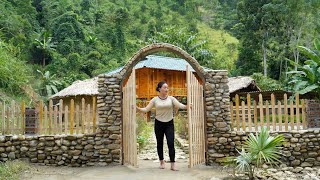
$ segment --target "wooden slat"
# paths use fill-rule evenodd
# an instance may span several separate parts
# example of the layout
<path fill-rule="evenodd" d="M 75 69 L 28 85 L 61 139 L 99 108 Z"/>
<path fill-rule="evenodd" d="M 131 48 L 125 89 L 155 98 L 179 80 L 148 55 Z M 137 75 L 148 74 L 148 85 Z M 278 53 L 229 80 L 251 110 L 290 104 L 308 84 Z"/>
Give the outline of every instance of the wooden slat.
<path fill-rule="evenodd" d="M 297 128 L 299 131 L 300 127 L 300 110 L 299 106 L 300 102 L 299 95 L 298 92 L 295 97 L 296 101 L 295 104 L 296 102 L 296 120 Z"/>
<path fill-rule="evenodd" d="M 5 134 L 9 134 L 10 132 L 10 125 L 9 127 L 10 123 L 9 121 L 10 117 L 10 106 L 11 105 L 7 104 L 5 112 L 6 116 L 6 127 Z"/>
<path fill-rule="evenodd" d="M 247 105 L 248 109 L 247 107 L 248 111 L 248 123 L 249 131 L 252 131 L 252 127 L 251 112 L 251 98 L 249 92 L 247 95 Z"/>
<path fill-rule="evenodd" d="M 48 109 L 46 105 L 44 108 L 44 124 L 43 128 L 44 132 L 43 132 L 46 136 L 49 132 L 48 131 L 49 124 L 48 117 Z"/>
<path fill-rule="evenodd" d="M 242 112 L 242 130 L 245 131 L 246 131 L 246 118 L 245 113 L 246 115 L 245 110 L 245 102 L 243 101 L 241 102 Z"/>
<path fill-rule="evenodd" d="M 76 106 L 76 110 L 75 114 L 76 116 L 75 121 L 76 129 L 75 127 L 76 134 L 79 134 L 80 130 L 80 109 L 78 104 Z"/>
<path fill-rule="evenodd" d="M 2 103 L 0 100 L 0 107 L 1 113 L 0 114 L 1 118 L 0 116 L 1 120 L 1 126 L 2 124 L 1 129 L 1 134 L 4 135 L 5 133 L 5 103 Z"/>
<path fill-rule="evenodd" d="M 81 118 L 81 133 L 84 134 L 85 132 L 85 100 L 86 99 L 82 98 L 81 113 L 82 117 Z"/>
<path fill-rule="evenodd" d="M 272 115 L 272 123 L 273 131 L 276 131 L 276 114 L 275 107 L 276 107 L 274 94 L 272 92 L 271 97 L 271 101 Z"/>
<path fill-rule="evenodd" d="M 59 134 L 63 134 L 63 121 L 62 123 L 63 115 L 63 101 L 61 98 L 59 101 Z"/>
<path fill-rule="evenodd" d="M 301 100 L 302 108 L 302 121 L 303 129 L 306 129 L 307 128 L 306 119 L 306 113 L 305 104 L 305 100 L 303 99 Z"/>
<path fill-rule="evenodd" d="M 255 100 L 254 101 L 254 121 L 255 131 L 258 131 L 258 127 L 257 116 L 257 104 Z"/>
<path fill-rule="evenodd" d="M 96 133 L 96 96 L 93 96 L 92 103 L 93 106 L 92 109 L 93 125 L 93 133 Z"/>
<path fill-rule="evenodd" d="M 267 108 L 266 109 L 266 119 L 267 129 L 270 130 L 271 130 L 270 127 L 270 112 L 269 108 Z M 267 107 L 269 106 L 269 103 L 267 99 L 265 102 L 265 103 Z M 263 127 L 264 126 L 260 127 L 263 128 Z"/>
<path fill-rule="evenodd" d="M 39 104 L 39 134 L 41 135 L 43 132 L 42 127 L 43 129 L 43 123 L 42 125 L 43 119 L 43 101 L 40 101 Z"/>
<path fill-rule="evenodd" d="M 21 125 L 22 126 L 21 129 L 21 134 L 24 135 L 25 133 L 25 104 L 24 100 L 22 100 L 21 105 L 21 116 L 22 120 Z"/>
<path fill-rule="evenodd" d="M 285 131 L 288 131 L 288 113 L 287 98 L 287 94 L 284 94 L 284 113 L 285 127 Z"/>
<path fill-rule="evenodd" d="M 87 133 L 91 133 L 90 128 L 90 119 L 91 115 L 90 117 L 90 111 L 91 109 L 90 104 L 87 104 L 87 108 L 86 112 L 87 110 L 86 116 L 87 114 L 86 121 L 86 127 Z"/>
<path fill-rule="evenodd" d="M 64 134 L 68 134 L 69 126 L 69 122 L 68 124 L 69 120 L 69 108 L 66 104 L 65 108 L 64 115 L 65 120 L 64 118 Z"/>
<path fill-rule="evenodd" d="M 290 120 L 291 130 L 295 129 L 294 128 L 294 113 L 293 100 L 290 100 Z"/>
<path fill-rule="evenodd" d="M 52 134 L 53 130 L 52 131 L 53 123 L 53 118 L 52 120 L 53 116 L 53 102 L 51 99 L 49 102 L 49 134 Z"/>
<path fill-rule="evenodd" d="M 12 118 L 8 121 L 12 121 L 10 123 L 10 134 L 14 134 L 15 126 L 15 103 L 12 99 L 11 103 L 10 112 L 10 118 Z"/>
<path fill-rule="evenodd" d="M 58 124 L 57 120 L 58 122 L 58 116 L 57 118 L 58 114 L 58 110 L 57 106 L 54 106 L 54 110 L 53 123 L 53 127 L 52 131 L 53 129 L 52 133 L 54 134 L 58 134 L 57 130 Z"/>
<path fill-rule="evenodd" d="M 260 119 L 260 126 L 263 127 L 264 125 L 264 120 L 263 107 L 262 108 L 263 104 L 263 99 L 262 94 L 259 94 L 259 101 L 260 113 L 260 117 L 259 115 Z"/>
<path fill-rule="evenodd" d="M 192 163 L 194 159 L 193 160 L 193 155 L 192 138 L 192 123 L 193 123 L 191 119 L 192 113 L 193 112 L 189 109 L 188 109 L 187 113 L 188 113 L 189 132 L 189 139 L 188 137 L 189 143 L 189 165 L 190 169 L 193 165 Z M 190 96 L 192 95 L 190 89 L 191 91 L 191 84 L 190 86 L 191 78 L 190 74 L 191 75 L 189 68 L 189 66 L 187 66 L 187 90 L 187 101 L 188 107 L 190 107 L 190 103 L 193 103 L 191 102 L 190 102 L 192 97 Z"/>
<path fill-rule="evenodd" d="M 231 128 L 233 131 L 235 126 L 234 117 L 233 118 L 234 114 L 233 110 L 234 112 L 233 108 L 233 104 L 234 103 L 230 102 L 230 114 L 231 124 Z"/>
<path fill-rule="evenodd" d="M 70 119 L 69 123 L 70 127 L 69 126 L 70 130 L 70 134 L 73 135 L 74 133 L 74 101 L 75 100 L 71 99 L 70 104 Z"/>
<path fill-rule="evenodd" d="M 240 124 L 239 109 L 239 96 L 237 95 L 235 96 L 236 106 L 236 124 L 237 130 L 240 130 Z"/>
<path fill-rule="evenodd" d="M 282 112 L 281 105 L 281 101 L 278 101 L 278 117 L 279 131 L 282 131 Z"/>

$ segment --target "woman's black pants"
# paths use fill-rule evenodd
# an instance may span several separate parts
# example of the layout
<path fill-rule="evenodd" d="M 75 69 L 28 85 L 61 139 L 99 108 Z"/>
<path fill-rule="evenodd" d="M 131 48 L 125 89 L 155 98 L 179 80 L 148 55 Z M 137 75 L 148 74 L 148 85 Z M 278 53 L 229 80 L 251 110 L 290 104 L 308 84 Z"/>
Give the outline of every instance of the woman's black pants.
<path fill-rule="evenodd" d="M 164 135 L 166 135 L 167 143 L 169 151 L 170 162 L 175 162 L 175 157 L 174 138 L 174 125 L 173 120 L 172 120 L 168 122 L 162 122 L 156 119 L 155 120 L 155 124 L 154 128 L 157 141 L 157 150 L 160 161 L 164 159 L 163 154 L 163 149 Z"/>

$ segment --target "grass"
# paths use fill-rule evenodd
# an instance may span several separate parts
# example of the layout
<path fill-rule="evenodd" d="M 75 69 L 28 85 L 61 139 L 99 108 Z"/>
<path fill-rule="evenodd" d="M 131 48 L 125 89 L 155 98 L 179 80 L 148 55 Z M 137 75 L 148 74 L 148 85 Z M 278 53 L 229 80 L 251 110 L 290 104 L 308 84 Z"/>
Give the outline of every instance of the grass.
<path fill-rule="evenodd" d="M 180 136 L 185 138 L 186 140 L 188 137 L 188 133 L 187 122 L 187 118 L 183 117 L 181 112 L 175 117 L 174 122 L 175 126 L 175 130 Z"/>
<path fill-rule="evenodd" d="M 13 161 L 8 161 L 4 163 L 0 163 L 0 180 L 14 180 L 19 179 L 19 177 L 23 171 L 27 170 L 29 167 L 29 165 L 27 163 L 17 160 Z"/>

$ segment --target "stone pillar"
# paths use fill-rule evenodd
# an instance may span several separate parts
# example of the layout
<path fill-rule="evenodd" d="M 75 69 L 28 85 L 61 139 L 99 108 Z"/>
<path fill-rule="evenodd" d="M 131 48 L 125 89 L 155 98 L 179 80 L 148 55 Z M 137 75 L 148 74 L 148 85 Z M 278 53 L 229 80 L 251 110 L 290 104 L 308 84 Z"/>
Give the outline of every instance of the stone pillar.
<path fill-rule="evenodd" d="M 208 147 L 207 158 L 208 164 L 221 161 L 221 158 L 225 156 L 226 153 L 229 153 L 231 147 L 228 142 L 230 135 L 230 111 L 229 106 L 230 102 L 229 95 L 229 88 L 227 84 L 228 82 L 227 71 L 208 71 L 205 76 L 206 80 L 205 89 L 205 99 L 207 127 L 207 141 Z"/>
<path fill-rule="evenodd" d="M 122 123 L 121 116 L 121 93 L 120 86 L 121 76 L 118 74 L 114 74 L 112 75 L 100 75 L 98 81 L 98 88 L 99 94 L 97 100 L 97 105 L 99 117 L 98 122 L 99 120 L 98 128 L 100 134 L 103 134 L 103 139 L 102 141 L 105 147 L 104 153 L 99 152 L 104 155 L 108 164 L 112 162 L 117 163 L 121 163 L 121 121 Z"/>
<path fill-rule="evenodd" d="M 307 127 L 310 128 L 320 128 L 320 101 L 318 100 L 306 100 L 306 115 Z"/>

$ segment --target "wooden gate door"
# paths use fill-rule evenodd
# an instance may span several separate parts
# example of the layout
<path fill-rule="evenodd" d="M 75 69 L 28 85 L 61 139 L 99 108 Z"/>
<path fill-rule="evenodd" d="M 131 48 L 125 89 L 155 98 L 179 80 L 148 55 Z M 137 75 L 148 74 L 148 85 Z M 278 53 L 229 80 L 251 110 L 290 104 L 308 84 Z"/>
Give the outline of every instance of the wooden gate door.
<path fill-rule="evenodd" d="M 136 102 L 136 92 L 135 73 L 135 69 L 133 69 L 131 74 L 128 79 L 123 88 L 123 126 L 122 130 L 123 134 L 123 163 L 127 165 L 131 165 L 137 167 L 137 150 L 136 129 L 136 106 L 135 108 Z"/>
<path fill-rule="evenodd" d="M 204 115 L 203 92 L 203 85 L 200 84 L 198 80 L 195 76 L 190 70 L 190 66 L 187 66 L 187 103 L 188 105 L 192 104 L 192 108 L 188 110 L 188 119 L 189 127 L 188 125 L 189 135 L 189 168 L 199 164 L 205 163 L 205 142 L 204 119 Z"/>

